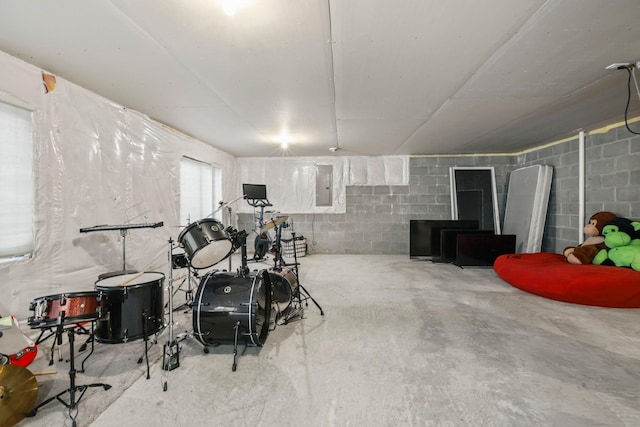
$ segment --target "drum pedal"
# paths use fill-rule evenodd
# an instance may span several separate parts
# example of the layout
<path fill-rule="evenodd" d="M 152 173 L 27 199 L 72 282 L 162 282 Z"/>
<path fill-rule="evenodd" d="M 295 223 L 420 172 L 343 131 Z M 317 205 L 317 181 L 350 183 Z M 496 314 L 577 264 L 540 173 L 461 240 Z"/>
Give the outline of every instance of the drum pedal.
<path fill-rule="evenodd" d="M 179 359 L 179 346 L 176 340 L 171 343 L 164 345 L 162 369 L 166 371 L 170 371 L 180 366 Z"/>

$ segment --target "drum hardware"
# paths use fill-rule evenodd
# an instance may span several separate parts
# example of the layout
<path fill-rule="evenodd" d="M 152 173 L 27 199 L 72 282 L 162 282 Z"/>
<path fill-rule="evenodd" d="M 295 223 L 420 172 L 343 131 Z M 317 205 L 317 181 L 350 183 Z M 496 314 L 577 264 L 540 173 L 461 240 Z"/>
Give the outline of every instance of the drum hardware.
<path fill-rule="evenodd" d="M 91 344 L 91 350 L 82 361 L 81 368 L 78 372 L 83 373 L 85 372 L 84 366 L 86 361 L 94 353 L 94 330 L 95 320 L 91 320 L 91 331 L 87 330 L 85 326 L 86 322 L 73 324 L 73 326 L 76 330 L 78 335 L 88 335 L 88 337 L 82 345 L 78 348 L 80 353 L 85 351 L 89 343 Z M 58 336 L 59 333 L 48 326 L 40 327 L 41 331 L 35 342 L 37 345 L 52 337 L 55 337 L 49 351 L 50 352 L 50 356 L 48 364 L 50 366 L 54 364 L 54 355 L 56 347 L 59 341 Z M 58 362 L 63 360 L 59 353 Z M 44 336 L 47 331 L 48 335 Z"/>
<path fill-rule="evenodd" d="M 288 311 L 285 316 L 284 320 L 284 324 L 288 324 L 293 319 L 297 317 L 301 319 L 304 318 L 304 310 L 303 305 L 307 307 L 309 298 L 316 306 L 320 310 L 320 314 L 324 316 L 323 309 L 300 282 L 299 278 L 298 269 L 299 264 L 297 257 L 296 240 L 295 231 L 292 231 L 292 235 L 294 258 L 294 262 L 293 266 L 298 285 L 293 293 L 291 303 L 288 308 Z"/>
<path fill-rule="evenodd" d="M 182 279 L 177 288 L 173 287 L 174 289 L 171 294 L 173 298 L 180 291 L 185 292 L 185 301 L 182 305 L 173 308 L 173 312 L 179 310 L 185 307 L 191 308 L 193 301 L 193 292 L 194 288 L 197 288 L 198 282 L 198 273 L 194 268 L 193 270 L 184 252 L 180 253 L 173 253 L 173 250 L 179 247 L 179 245 L 172 245 L 170 254 L 171 270 L 182 269 L 187 268 L 187 274 Z M 187 284 L 187 290 L 182 289 L 185 283 Z M 169 306 L 169 301 L 164 305 L 165 309 Z M 171 283 L 172 283 L 174 279 L 172 276 Z"/>
<path fill-rule="evenodd" d="M 220 201 L 219 203 L 219 207 L 216 211 L 216 212 L 224 208 L 226 208 L 228 217 L 227 216 L 229 225 L 227 228 L 227 233 L 230 228 L 233 229 L 232 224 L 232 210 L 231 205 L 244 197 L 244 195 L 242 195 L 230 202 L 226 202 Z M 228 271 L 232 271 L 232 257 L 228 257 L 229 267 L 228 266 Z"/>
<path fill-rule="evenodd" d="M 47 399 L 31 410 L 26 416 L 31 417 L 35 416 L 39 408 L 46 405 L 53 400 L 57 400 L 68 409 L 69 416 L 72 421 L 72 426 L 76 427 L 76 420 L 78 409 L 78 405 L 88 388 L 93 387 L 101 387 L 105 390 L 111 389 L 111 385 L 103 383 L 96 383 L 85 385 L 76 385 L 75 379 L 76 379 L 74 344 L 75 336 L 76 332 L 74 327 L 69 327 L 65 328 L 62 320 L 65 315 L 61 314 L 57 325 L 59 344 L 61 344 L 61 336 L 62 332 L 66 331 L 68 336 L 70 359 L 70 365 L 69 374 L 70 384 L 69 388 Z M 67 402 L 60 397 L 67 393 L 69 394 L 69 401 Z M 78 398 L 75 397 L 78 392 Z"/>
<path fill-rule="evenodd" d="M 292 265 L 290 264 L 286 264 L 282 256 L 282 248 L 281 241 L 282 229 L 290 226 L 286 221 L 290 217 L 286 216 L 281 216 L 276 219 L 271 221 L 274 224 L 268 229 L 276 227 L 276 237 L 275 241 L 273 245 L 274 257 L 274 268 L 278 268 L 287 265 Z"/>
<path fill-rule="evenodd" d="M 287 221 L 289 217 L 287 216 L 279 216 L 275 219 L 273 219 L 265 224 L 260 230 L 261 233 L 269 230 L 273 228 L 277 227 L 281 225 Z"/>
<path fill-rule="evenodd" d="M 49 365 L 53 365 L 55 348 L 61 344 L 62 331 L 57 325 L 69 325 L 76 330 L 76 335 L 85 334 L 89 336 L 80 348 L 80 352 L 86 350 L 87 345 L 91 342 L 91 352 L 83 359 L 80 372 L 84 372 L 84 364 L 94 351 L 94 322 L 104 316 L 102 296 L 101 292 L 91 291 L 83 291 L 45 296 L 33 300 L 29 306 L 35 315 L 28 318 L 28 324 L 33 329 L 42 329 L 36 341 L 36 346 L 51 337 L 55 336 L 50 351 Z M 87 330 L 84 325 L 91 321 L 91 333 Z M 63 360 L 59 355 L 59 361 Z M 49 335 L 44 336 L 48 331 Z"/>
<path fill-rule="evenodd" d="M 226 207 L 228 208 L 231 205 L 244 198 L 244 194 L 240 196 L 229 202 L 225 202 L 221 201 L 219 204 L 219 205 L 218 209 L 217 209 L 207 216 L 208 217 L 209 217 L 213 215 L 219 211 Z"/>
<path fill-rule="evenodd" d="M 170 371 L 178 367 L 179 367 L 179 356 L 180 348 L 175 338 L 174 340 L 174 326 L 175 326 L 173 314 L 174 309 L 173 304 L 173 298 L 174 294 L 173 287 L 173 268 L 169 268 L 168 290 L 169 300 L 169 321 L 168 325 L 169 335 L 167 342 L 163 347 L 163 352 L 162 371 Z M 169 262 L 172 263 L 173 259 L 173 250 L 174 248 L 171 236 L 168 241 L 169 247 Z M 163 376 L 163 391 L 167 391 L 167 382 L 166 377 Z M 189 273 L 189 275 L 189 281 L 191 278 Z"/>
<path fill-rule="evenodd" d="M 122 270 L 125 271 L 126 269 L 126 237 L 130 229 L 147 228 L 156 228 L 161 227 L 165 224 L 161 220 L 160 222 L 150 223 L 131 224 L 115 225 L 99 225 L 90 227 L 82 228 L 79 230 L 81 233 L 85 233 L 99 231 L 106 231 L 119 230 L 120 234 L 122 238 L 122 258 L 123 256 Z"/>
<path fill-rule="evenodd" d="M 238 275 L 244 277 L 248 276 L 249 272 L 249 269 L 247 265 L 248 260 L 247 259 L 246 242 L 247 234 L 245 230 L 239 231 L 229 226 L 226 230 L 227 234 L 232 242 L 232 251 L 235 252 L 239 247 L 241 250 L 241 265 L 238 269 Z"/>
<path fill-rule="evenodd" d="M 257 221 L 256 228 L 257 235 L 254 241 L 254 253 L 253 260 L 258 261 L 263 260 L 271 245 L 272 240 L 268 232 L 259 230 L 265 225 L 264 222 L 265 207 L 269 207 L 273 206 L 266 197 L 266 194 L 260 195 L 259 197 L 265 196 L 262 198 L 252 198 L 257 196 L 249 194 L 245 194 L 244 196 L 248 204 L 254 208 L 254 219 Z M 258 217 L 255 212 L 259 207 L 260 213 Z M 247 186 L 243 183 L 243 187 Z M 266 186 L 264 192 L 266 193 Z"/>
<path fill-rule="evenodd" d="M 26 417 L 36 401 L 38 392 L 38 385 L 34 375 L 27 369 L 17 365 L 6 364 L 0 366 L 0 425 L 8 427 L 16 424 Z"/>

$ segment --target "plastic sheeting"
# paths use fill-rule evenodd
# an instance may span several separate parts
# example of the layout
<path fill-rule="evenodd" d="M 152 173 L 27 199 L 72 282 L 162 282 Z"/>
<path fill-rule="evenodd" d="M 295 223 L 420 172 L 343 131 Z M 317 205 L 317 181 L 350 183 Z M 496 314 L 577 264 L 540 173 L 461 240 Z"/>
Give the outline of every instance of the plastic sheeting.
<path fill-rule="evenodd" d="M 228 199 L 237 187 L 237 160 L 232 156 L 163 126 L 141 114 L 110 102 L 58 77 L 55 90 L 46 94 L 42 81 L 41 70 L 0 52 L 0 100 L 29 108 L 33 111 L 35 157 L 34 168 L 35 189 L 34 252 L 30 258 L 0 263 L 0 315 L 14 315 L 22 321 L 33 314 L 28 307 L 34 299 L 45 296 L 93 290 L 99 274 L 122 269 L 125 254 L 127 269 L 162 272 L 169 278 L 169 239 L 176 240 L 181 230 L 179 226 L 179 163 L 184 155 L 223 167 L 223 196 Z M 133 228 L 124 233 L 126 245 L 123 251 L 123 234 L 118 230 L 80 233 L 80 229 L 101 225 L 152 224 L 163 221 L 164 227 Z"/>
<path fill-rule="evenodd" d="M 241 183 L 258 184 L 265 184 L 267 188 L 267 196 L 274 210 L 288 214 L 301 213 L 344 213 L 346 209 L 345 187 L 352 185 L 408 185 L 408 172 L 409 158 L 405 156 L 386 156 L 380 157 L 353 156 L 349 157 L 313 157 L 247 158 L 238 159 Z M 333 165 L 333 206 L 321 207 L 315 206 L 315 181 L 316 165 Z M 252 213 L 254 209 L 245 202 L 238 204 L 238 212 Z"/>
<path fill-rule="evenodd" d="M 345 211 L 345 186 L 350 185 L 408 185 L 408 157 L 383 157 L 253 158 L 239 159 L 162 125 L 139 113 L 115 104 L 58 77 L 53 91 L 46 94 L 40 69 L 0 52 L 0 100 L 33 110 L 35 203 L 34 230 L 34 252 L 30 258 L 0 262 L 0 316 L 14 315 L 24 323 L 33 313 L 29 307 L 32 301 L 45 296 L 94 290 L 99 274 L 120 270 L 126 254 L 126 269 L 162 272 L 166 277 L 166 288 L 170 268 L 168 256 L 170 238 L 175 243 L 181 230 L 179 218 L 179 166 L 183 155 L 221 167 L 223 201 L 229 202 L 241 196 L 242 183 L 266 184 L 269 198 L 278 211 L 290 213 L 341 213 Z M 333 165 L 333 206 L 315 207 L 315 168 L 317 164 Z M 129 229 L 124 238 L 118 230 L 81 233 L 80 229 L 102 225 L 153 224 L 162 220 L 164 227 Z M 233 223 L 236 212 L 254 212 L 246 202 L 240 200 L 231 206 L 233 214 L 223 211 L 223 223 Z"/>

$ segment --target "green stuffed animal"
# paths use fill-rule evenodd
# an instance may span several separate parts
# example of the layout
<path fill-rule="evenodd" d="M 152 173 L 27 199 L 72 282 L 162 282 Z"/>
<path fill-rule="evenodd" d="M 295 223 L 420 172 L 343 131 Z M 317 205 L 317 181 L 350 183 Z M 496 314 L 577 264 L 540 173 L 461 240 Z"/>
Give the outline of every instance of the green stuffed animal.
<path fill-rule="evenodd" d="M 616 218 L 603 227 L 604 244 L 606 247 L 600 250 L 593 259 L 592 263 L 598 265 L 614 265 L 620 267 L 629 267 L 640 272 L 640 222 L 636 221 L 632 221 L 624 218 Z"/>

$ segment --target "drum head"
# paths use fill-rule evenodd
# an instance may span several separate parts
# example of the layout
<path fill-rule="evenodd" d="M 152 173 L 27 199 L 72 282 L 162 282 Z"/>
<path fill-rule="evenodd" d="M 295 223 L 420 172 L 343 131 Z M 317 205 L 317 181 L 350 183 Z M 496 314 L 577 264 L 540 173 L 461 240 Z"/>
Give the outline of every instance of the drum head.
<path fill-rule="evenodd" d="M 262 345 L 268 336 L 271 304 L 271 282 L 268 274 L 259 274 L 253 277 L 243 277 L 224 272 L 212 272 L 204 276 L 196 292 L 193 310 L 193 326 L 196 339 L 204 344 L 233 343 L 238 337 L 246 340 L 247 344 Z"/>
<path fill-rule="evenodd" d="M 202 269 L 210 267 L 224 260 L 230 253 L 232 249 L 232 242 L 227 239 L 212 242 L 196 251 L 191 259 L 191 266 L 196 269 Z"/>
<path fill-rule="evenodd" d="M 100 287 L 117 288 L 129 287 L 148 283 L 162 279 L 164 279 L 164 274 L 157 272 L 145 272 L 141 273 L 130 273 L 122 274 L 101 279 L 96 282 L 96 290 Z"/>

